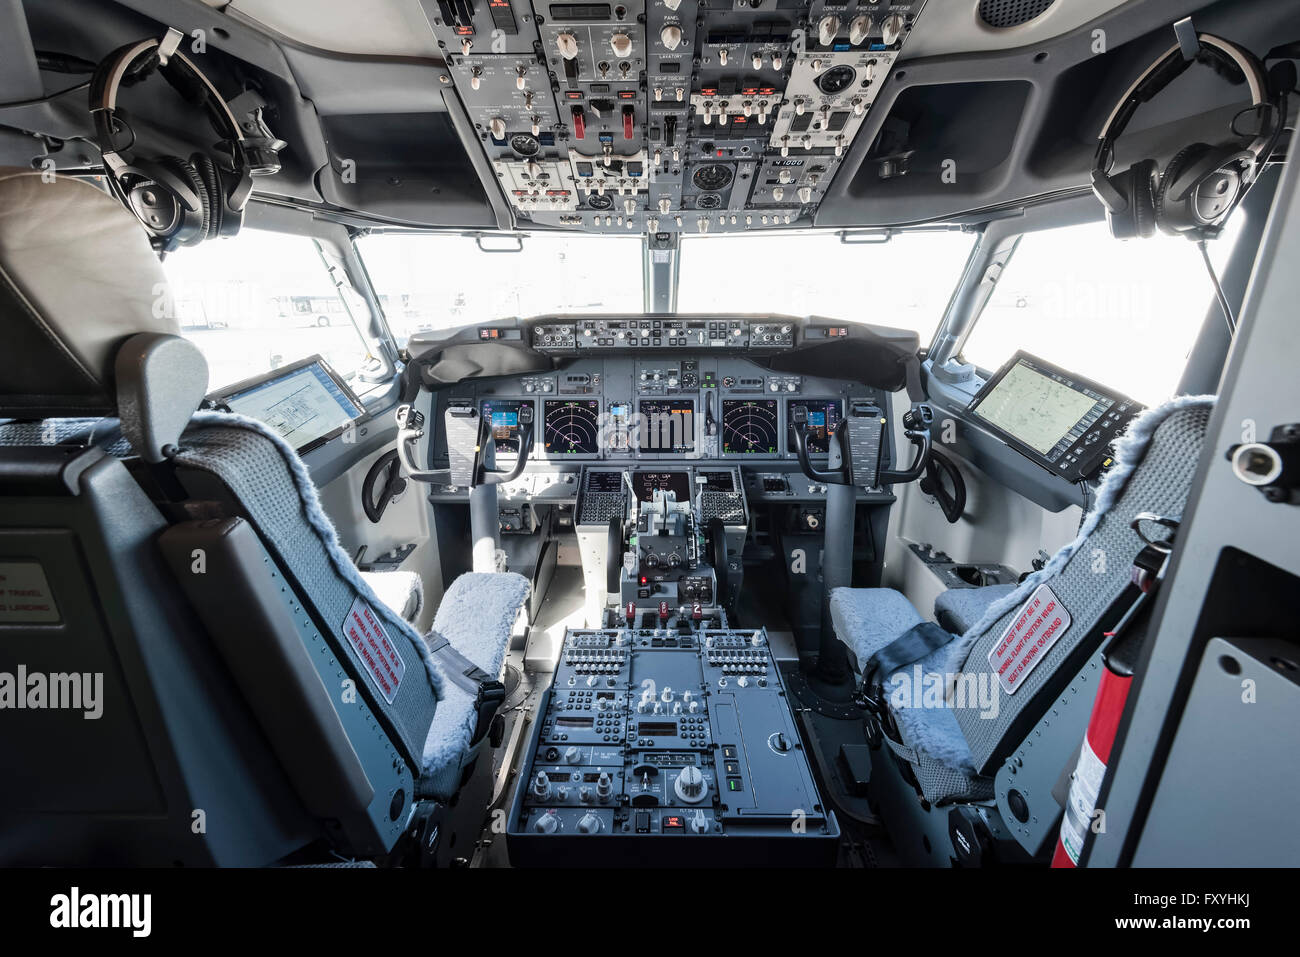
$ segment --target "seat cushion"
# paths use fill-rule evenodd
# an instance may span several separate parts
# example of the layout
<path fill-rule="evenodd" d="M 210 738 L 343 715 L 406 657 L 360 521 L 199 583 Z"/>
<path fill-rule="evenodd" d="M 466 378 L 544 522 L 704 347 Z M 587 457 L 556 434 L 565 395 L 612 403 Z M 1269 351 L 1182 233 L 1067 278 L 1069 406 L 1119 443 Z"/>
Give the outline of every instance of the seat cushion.
<path fill-rule="evenodd" d="M 976 776 L 973 757 L 946 697 L 946 676 L 957 671 L 961 662 L 954 660 L 952 643 L 937 649 L 918 662 L 891 675 L 885 681 L 885 696 L 905 747 L 914 752 L 913 768 L 927 798 L 935 803 L 957 798 L 982 799 L 992 793 L 991 782 Z M 836 635 L 852 651 L 859 672 L 876 652 L 924 620 L 908 599 L 897 590 L 880 588 L 862 589 L 841 588 L 833 590 L 829 606 Z"/>
<path fill-rule="evenodd" d="M 1012 593 L 1016 588 L 1016 584 L 1001 584 L 970 588 L 952 588 L 940 594 L 934 602 L 934 618 L 940 626 L 956 635 L 961 635 L 980 621 L 987 609 L 996 601 Z"/>
<path fill-rule="evenodd" d="M 499 677 L 515 621 L 528 595 L 530 585 L 525 577 L 513 573 L 466 573 L 457 578 L 446 592 L 438 608 L 428 640 L 440 636 L 445 637 L 454 649 L 493 678 Z M 440 698 L 424 749 L 423 772 L 420 788 L 422 795 L 444 798 L 455 792 L 459 784 L 460 770 L 473 755 L 471 743 L 478 721 L 474 696 L 454 682 L 446 672 L 446 666 L 435 653 L 433 660 L 437 675 L 435 681 Z"/>
<path fill-rule="evenodd" d="M 829 604 L 834 633 L 845 644 L 856 659 L 856 665 L 859 672 L 874 653 L 922 621 L 922 616 L 903 594 L 893 589 L 879 588 L 856 589 L 850 588 L 837 588 L 832 591 Z"/>
<path fill-rule="evenodd" d="M 421 577 L 415 572 L 395 570 L 393 571 L 381 571 L 361 572 L 361 577 L 371 588 L 380 601 L 395 613 L 408 622 L 415 622 L 423 606 L 423 583 Z"/>

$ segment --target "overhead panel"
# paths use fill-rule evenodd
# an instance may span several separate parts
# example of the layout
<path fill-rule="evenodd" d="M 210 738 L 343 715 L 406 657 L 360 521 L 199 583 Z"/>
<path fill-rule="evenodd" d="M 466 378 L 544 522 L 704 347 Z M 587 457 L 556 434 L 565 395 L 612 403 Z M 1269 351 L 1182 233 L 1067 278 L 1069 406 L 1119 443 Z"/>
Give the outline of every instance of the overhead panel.
<path fill-rule="evenodd" d="M 708 233 L 767 227 L 807 227 L 913 30 L 923 29 L 923 2 L 792 0 L 624 0 L 612 3 L 511 0 L 422 0 L 457 91 L 520 226 L 537 225 L 601 232 Z"/>

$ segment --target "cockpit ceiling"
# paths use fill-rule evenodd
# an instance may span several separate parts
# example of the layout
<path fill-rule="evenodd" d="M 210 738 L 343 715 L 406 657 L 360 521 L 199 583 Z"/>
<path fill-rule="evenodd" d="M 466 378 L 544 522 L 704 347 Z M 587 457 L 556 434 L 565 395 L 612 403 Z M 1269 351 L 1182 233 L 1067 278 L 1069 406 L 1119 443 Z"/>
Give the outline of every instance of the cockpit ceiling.
<path fill-rule="evenodd" d="M 337 53 L 368 56 L 441 57 L 441 53 L 430 32 L 419 0 L 371 0 L 365 4 L 365 17 L 359 17 L 355 0 L 205 0 L 210 6 L 263 27 L 297 43 Z M 922 57 L 1003 50 L 1045 42 L 1077 28 L 1130 0 L 984 0 L 928 0 L 927 31 L 910 42 L 909 56 Z"/>
<path fill-rule="evenodd" d="M 210 55 L 203 61 L 222 90 L 254 84 L 264 93 L 274 133 L 288 142 L 281 172 L 255 183 L 261 197 L 307 206 L 348 222 L 399 226 L 616 233 L 721 233 L 760 229 L 875 227 L 988 219 L 990 212 L 1087 189 L 1096 135 L 1117 98 L 1169 39 L 1171 23 L 1184 17 L 1261 54 L 1300 33 L 1300 7 L 1291 0 L 783 0 L 614 0 L 595 4 L 545 0 L 144 0 L 23 0 L 22 9 L 0 15 L 25 19 L 32 47 L 98 60 L 117 45 L 167 28 L 204 32 Z M 1166 160 L 1189 142 L 1221 140 L 1243 97 L 1210 71 L 1192 71 L 1131 124 L 1116 161 Z M 0 161 L 25 166 L 51 157 L 61 169 L 93 163 L 84 98 L 69 95 L 44 106 L 0 111 Z M 183 156 L 198 146 L 199 124 L 180 114 L 173 97 L 146 83 L 133 106 L 142 148 Z M 40 72 L 30 51 L 0 72 L 24 97 L 67 80 Z"/>

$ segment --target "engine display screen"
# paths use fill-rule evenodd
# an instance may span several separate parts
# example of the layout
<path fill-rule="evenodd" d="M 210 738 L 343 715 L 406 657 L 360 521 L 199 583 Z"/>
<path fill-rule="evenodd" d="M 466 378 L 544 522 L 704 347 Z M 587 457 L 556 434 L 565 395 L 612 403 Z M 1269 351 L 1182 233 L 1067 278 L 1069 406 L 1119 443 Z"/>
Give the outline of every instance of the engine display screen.
<path fill-rule="evenodd" d="M 799 407 L 807 411 L 806 439 L 808 454 L 825 455 L 829 452 L 829 438 L 842 416 L 842 406 L 840 400 L 799 399 L 788 402 L 788 419 L 793 423 L 793 411 Z M 787 445 L 789 449 L 794 450 L 794 429 L 791 423 Z"/>
<path fill-rule="evenodd" d="M 687 502 L 690 496 L 689 474 L 683 471 L 645 471 L 639 470 L 632 473 L 632 484 L 639 501 L 649 501 L 656 490 L 664 490 L 674 492 L 677 502 Z"/>
<path fill-rule="evenodd" d="M 722 445 L 724 454 L 772 454 L 778 452 L 778 404 L 776 399 L 759 399 L 753 400 L 723 399 L 722 404 Z"/>
<path fill-rule="evenodd" d="M 695 447 L 694 399 L 669 399 L 661 400 L 643 399 L 640 403 L 639 449 L 643 452 L 680 453 L 693 451 Z"/>
<path fill-rule="evenodd" d="M 600 400 L 544 400 L 543 426 L 546 453 L 558 455 L 596 455 L 600 449 Z"/>
<path fill-rule="evenodd" d="M 499 455 L 517 456 L 520 449 L 520 412 L 523 402 L 516 400 L 487 400 L 482 403 L 481 413 L 489 422 L 495 446 L 495 452 Z"/>

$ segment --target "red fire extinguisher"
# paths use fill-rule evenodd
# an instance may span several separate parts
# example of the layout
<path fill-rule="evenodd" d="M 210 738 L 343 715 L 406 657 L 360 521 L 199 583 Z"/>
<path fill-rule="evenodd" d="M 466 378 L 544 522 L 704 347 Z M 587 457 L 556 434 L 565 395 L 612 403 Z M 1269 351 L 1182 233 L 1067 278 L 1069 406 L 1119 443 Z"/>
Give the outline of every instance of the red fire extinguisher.
<path fill-rule="evenodd" d="M 1097 800 L 1119 724 L 1132 682 L 1132 673 L 1121 674 L 1112 669 L 1108 653 L 1077 764 L 1072 775 L 1058 841 L 1051 867 L 1076 867 L 1087 835 L 1093 825 Z"/>
<path fill-rule="evenodd" d="M 1151 599 L 1163 578 L 1172 542 L 1148 543 L 1135 560 L 1131 576 L 1132 584 L 1115 604 L 1128 606 L 1112 630 L 1105 633 L 1110 641 L 1104 652 L 1102 674 L 1077 763 L 1072 775 L 1052 867 L 1072 868 L 1077 866 L 1087 838 L 1097 819 L 1097 802 L 1134 676 L 1134 668 L 1145 637 Z M 1177 527 L 1173 520 L 1160 520 L 1167 527 Z M 1146 517 L 1142 515 L 1134 520 L 1134 528 Z"/>

